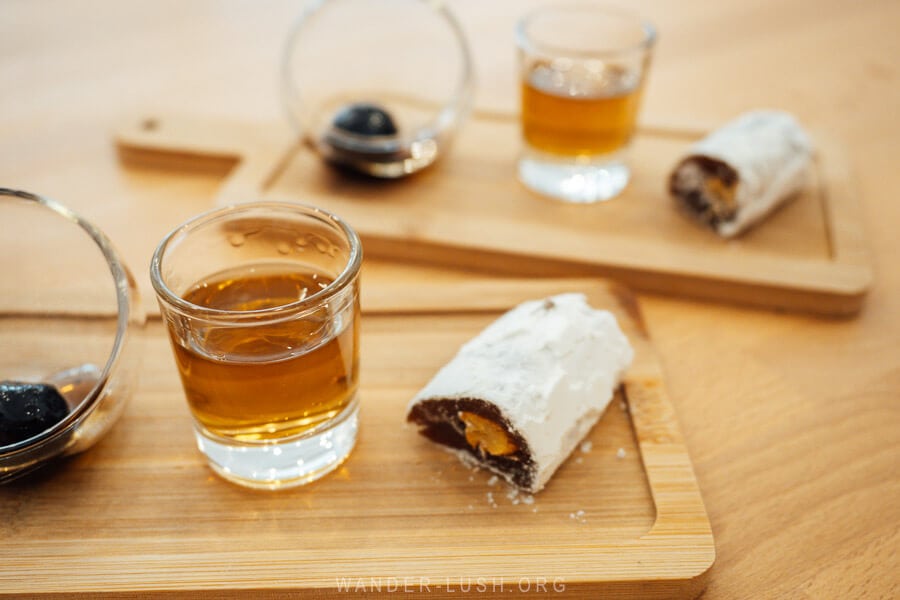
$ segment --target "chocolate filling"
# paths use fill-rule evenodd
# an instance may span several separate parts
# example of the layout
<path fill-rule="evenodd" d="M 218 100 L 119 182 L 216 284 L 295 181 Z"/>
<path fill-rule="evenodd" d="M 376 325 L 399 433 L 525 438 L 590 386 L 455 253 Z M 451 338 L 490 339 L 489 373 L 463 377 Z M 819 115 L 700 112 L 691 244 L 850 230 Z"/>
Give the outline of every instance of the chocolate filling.
<path fill-rule="evenodd" d="M 535 465 L 527 442 L 502 415 L 497 407 L 483 400 L 472 398 L 460 399 L 431 399 L 418 402 L 411 410 L 407 420 L 419 425 L 419 433 L 436 443 L 466 452 L 480 464 L 502 473 L 508 474 L 515 485 L 525 489 L 531 489 L 535 475 Z M 465 435 L 466 425 L 459 416 L 459 412 L 469 412 L 491 421 L 501 426 L 509 436 L 517 448 L 515 452 L 502 456 L 496 456 L 473 448 L 467 441 Z"/>
<path fill-rule="evenodd" d="M 737 213 L 737 206 L 734 198 L 738 179 L 738 172 L 723 161 L 702 155 L 697 155 L 686 158 L 678 165 L 671 175 L 669 181 L 669 192 L 692 216 L 714 228 L 720 223 L 733 220 Z"/>

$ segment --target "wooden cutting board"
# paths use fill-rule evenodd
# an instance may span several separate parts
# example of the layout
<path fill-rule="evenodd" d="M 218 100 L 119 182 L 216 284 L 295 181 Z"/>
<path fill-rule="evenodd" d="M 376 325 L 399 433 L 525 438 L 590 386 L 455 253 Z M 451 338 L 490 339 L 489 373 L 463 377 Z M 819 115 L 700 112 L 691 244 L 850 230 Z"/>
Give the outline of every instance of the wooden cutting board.
<path fill-rule="evenodd" d="M 664 189 L 668 174 L 686 147 L 704 134 L 703 128 L 645 127 L 639 131 L 632 150 L 633 180 L 623 195 L 609 202 L 589 206 L 564 204 L 532 193 L 516 181 L 515 162 L 519 144 L 517 123 L 511 116 L 482 113 L 467 122 L 447 156 L 434 167 L 403 181 L 381 181 L 345 175 L 325 166 L 308 148 L 298 146 L 287 124 L 266 124 L 165 116 L 129 120 L 118 130 L 116 139 L 124 157 L 134 160 L 160 162 L 175 168 L 215 161 L 235 164 L 214 202 L 221 205 L 271 197 L 317 204 L 342 216 L 360 232 L 369 256 L 468 267 L 498 273 L 548 276 L 609 275 L 639 290 L 834 315 L 853 314 L 860 309 L 873 279 L 851 169 L 841 147 L 817 134 L 815 171 L 807 189 L 763 224 L 736 240 L 725 241 L 676 212 Z"/>
<path fill-rule="evenodd" d="M 505 598 L 563 589 L 580 597 L 629 598 L 693 598 L 701 592 L 715 553 L 710 526 L 656 356 L 632 294 L 597 280 L 504 281 L 365 288 L 362 339 L 361 431 L 357 448 L 340 470 L 306 487 L 276 492 L 251 491 L 215 477 L 194 447 L 188 414 L 166 337 L 158 319 L 149 324 L 142 381 L 125 415 L 108 437 L 90 451 L 27 479 L 0 488 L 0 526 L 4 547 L 0 570 L 0 595 L 17 597 L 67 594 L 97 597 L 101 592 L 132 597 L 287 597 L 305 591 L 317 597 L 346 595 L 347 589 L 386 595 L 401 590 L 409 597 L 456 597 L 464 590 L 501 593 Z M 513 494 L 504 483 L 492 483 L 489 473 L 471 470 L 403 424 L 408 400 L 460 346 L 505 310 L 521 301 L 563 291 L 584 291 L 594 306 L 612 309 L 636 350 L 636 358 L 621 391 L 599 423 L 542 492 L 531 498 Z"/>

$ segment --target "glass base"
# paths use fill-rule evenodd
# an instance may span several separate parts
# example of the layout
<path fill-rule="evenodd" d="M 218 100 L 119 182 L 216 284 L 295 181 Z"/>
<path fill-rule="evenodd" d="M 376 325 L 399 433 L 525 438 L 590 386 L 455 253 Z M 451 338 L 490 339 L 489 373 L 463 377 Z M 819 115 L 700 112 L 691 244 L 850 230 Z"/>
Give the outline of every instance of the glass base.
<path fill-rule="evenodd" d="M 579 163 L 573 160 L 525 155 L 518 161 L 518 178 L 528 187 L 541 194 L 572 203 L 593 203 L 608 200 L 620 194 L 626 186 L 630 177 L 630 170 L 623 160 L 610 160 Z"/>
<path fill-rule="evenodd" d="M 234 483 L 251 488 L 275 490 L 299 486 L 318 479 L 335 469 L 346 460 L 355 444 L 358 427 L 358 402 L 354 401 L 344 411 L 328 424 L 328 428 L 315 431 L 301 436 L 260 443 L 241 442 L 213 436 L 199 427 L 195 431 L 198 448 L 206 457 L 211 468 L 220 476 Z"/>

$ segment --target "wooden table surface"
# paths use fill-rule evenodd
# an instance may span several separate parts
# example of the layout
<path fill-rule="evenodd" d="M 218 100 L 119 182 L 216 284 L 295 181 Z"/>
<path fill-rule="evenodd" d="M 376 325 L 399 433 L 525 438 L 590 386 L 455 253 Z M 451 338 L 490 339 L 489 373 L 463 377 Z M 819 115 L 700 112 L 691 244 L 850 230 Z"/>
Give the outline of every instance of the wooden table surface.
<path fill-rule="evenodd" d="M 630 3 L 657 22 L 661 35 L 642 114 L 644 122 L 719 122 L 747 109 L 763 106 L 787 108 L 809 125 L 843 141 L 856 169 L 875 270 L 875 286 L 862 313 L 854 319 L 838 321 L 650 296 L 641 299 L 659 351 L 713 527 L 718 555 L 704 598 L 897 598 L 900 591 L 900 270 L 895 263 L 900 248 L 899 168 L 900 104 L 900 3 L 892 1 L 742 0 L 668 2 L 659 0 Z M 108 0 L 3 0 L 0 6 L 0 183 L 58 198 L 96 223 L 115 241 L 139 278 L 145 279 L 151 247 L 121 234 L 136 221 L 159 237 L 178 222 L 209 207 L 221 174 L 207 172 L 175 173 L 158 168 L 121 165 L 109 135 L 122 118 L 146 110 L 271 120 L 280 116 L 277 76 L 282 41 L 300 3 L 284 0 L 257 3 L 235 0 L 123 2 Z M 514 110 L 515 94 L 511 25 L 534 2 L 450 0 L 472 40 L 479 76 L 478 109 Z M 368 260 L 365 269 L 366 286 L 389 280 L 455 280 L 472 274 Z"/>

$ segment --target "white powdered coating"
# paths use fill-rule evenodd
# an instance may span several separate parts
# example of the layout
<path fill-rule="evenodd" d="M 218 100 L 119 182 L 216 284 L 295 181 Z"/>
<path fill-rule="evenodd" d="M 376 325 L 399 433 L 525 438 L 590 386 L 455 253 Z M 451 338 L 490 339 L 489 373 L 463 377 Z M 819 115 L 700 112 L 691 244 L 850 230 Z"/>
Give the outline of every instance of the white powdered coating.
<path fill-rule="evenodd" d="M 611 312 L 591 308 L 583 294 L 562 294 L 545 299 L 525 302 L 502 316 L 464 346 L 410 402 L 409 411 L 418 401 L 473 398 L 492 403 L 528 445 L 535 465 L 534 481 L 528 491 L 535 492 L 542 489 L 551 476 L 597 421 L 611 400 L 622 375 L 632 361 L 633 351 Z M 474 459 L 464 451 L 454 451 L 467 463 Z M 497 472 L 511 482 L 510 474 Z"/>
<path fill-rule="evenodd" d="M 762 218 L 784 201 L 802 189 L 806 183 L 812 160 L 812 144 L 808 135 L 794 118 L 785 111 L 751 111 L 728 123 L 691 147 L 685 159 L 695 156 L 704 156 L 719 160 L 731 166 L 738 174 L 736 197 L 737 212 L 734 219 L 717 223 L 716 232 L 724 237 L 733 237 Z M 692 162 L 679 162 L 683 177 L 689 178 L 698 175 L 690 172 Z"/>

